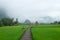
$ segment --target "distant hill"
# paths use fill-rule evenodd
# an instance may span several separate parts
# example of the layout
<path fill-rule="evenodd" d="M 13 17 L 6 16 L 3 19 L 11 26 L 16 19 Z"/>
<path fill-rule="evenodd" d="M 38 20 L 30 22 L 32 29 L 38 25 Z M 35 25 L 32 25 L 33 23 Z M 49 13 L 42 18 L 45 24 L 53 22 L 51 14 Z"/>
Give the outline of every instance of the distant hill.
<path fill-rule="evenodd" d="M 31 24 L 30 20 L 26 19 L 28 20 L 25 20 L 24 24 Z"/>
<path fill-rule="evenodd" d="M 51 17 L 47 16 L 45 17 L 40 17 L 39 20 L 40 23 L 50 23 L 54 21 L 55 19 Z"/>

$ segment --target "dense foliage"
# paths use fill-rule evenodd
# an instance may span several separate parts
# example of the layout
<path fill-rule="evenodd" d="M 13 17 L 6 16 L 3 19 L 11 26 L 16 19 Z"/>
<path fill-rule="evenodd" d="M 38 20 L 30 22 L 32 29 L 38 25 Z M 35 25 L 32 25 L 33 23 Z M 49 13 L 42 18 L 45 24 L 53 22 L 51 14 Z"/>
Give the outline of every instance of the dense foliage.
<path fill-rule="evenodd" d="M 14 19 L 12 18 L 2 18 L 0 21 L 0 26 L 4 26 L 2 25 L 7 26 L 17 25 L 18 24 L 18 20 L 14 21 Z"/>

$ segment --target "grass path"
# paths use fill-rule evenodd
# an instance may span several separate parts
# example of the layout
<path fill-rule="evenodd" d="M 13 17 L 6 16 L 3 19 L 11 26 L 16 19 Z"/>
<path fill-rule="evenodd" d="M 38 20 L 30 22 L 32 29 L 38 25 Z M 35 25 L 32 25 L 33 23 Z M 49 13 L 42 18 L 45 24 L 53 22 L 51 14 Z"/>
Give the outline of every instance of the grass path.
<path fill-rule="evenodd" d="M 30 31 L 31 28 L 29 27 L 24 34 L 21 39 L 22 40 L 32 40 L 31 36 Z"/>

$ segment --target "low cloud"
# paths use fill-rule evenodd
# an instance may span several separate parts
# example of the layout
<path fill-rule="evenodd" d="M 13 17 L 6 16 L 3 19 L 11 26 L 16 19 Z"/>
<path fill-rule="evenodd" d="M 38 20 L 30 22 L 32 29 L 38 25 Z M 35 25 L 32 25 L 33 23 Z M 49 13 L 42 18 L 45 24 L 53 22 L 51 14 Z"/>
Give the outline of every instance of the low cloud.
<path fill-rule="evenodd" d="M 45 17 L 45 16 L 49 16 L 53 18 L 56 18 L 56 20 L 59 20 L 60 17 L 60 0 L 0 0 L 0 6 L 3 6 L 4 8 L 6 8 L 7 11 L 7 13 L 10 17 L 19 18 L 19 21 L 21 21 L 21 20 L 30 19 L 31 21 L 34 21 L 37 20 L 36 18 L 39 18 L 39 17 Z M 58 19 L 57 19 L 58 18 Z"/>

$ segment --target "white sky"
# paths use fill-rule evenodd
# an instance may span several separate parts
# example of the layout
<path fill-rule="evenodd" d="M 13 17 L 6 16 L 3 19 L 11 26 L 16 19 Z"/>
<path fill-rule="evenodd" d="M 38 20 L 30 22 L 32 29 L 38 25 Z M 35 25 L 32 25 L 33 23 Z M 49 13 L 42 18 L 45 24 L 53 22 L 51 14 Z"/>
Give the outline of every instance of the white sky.
<path fill-rule="evenodd" d="M 7 10 L 8 15 L 15 18 L 19 18 L 21 20 L 25 19 L 29 19 L 33 21 L 38 19 L 35 18 L 41 17 L 50 16 L 51 17 L 60 19 L 60 0 L 0 0 L 0 5 L 5 7 Z"/>

